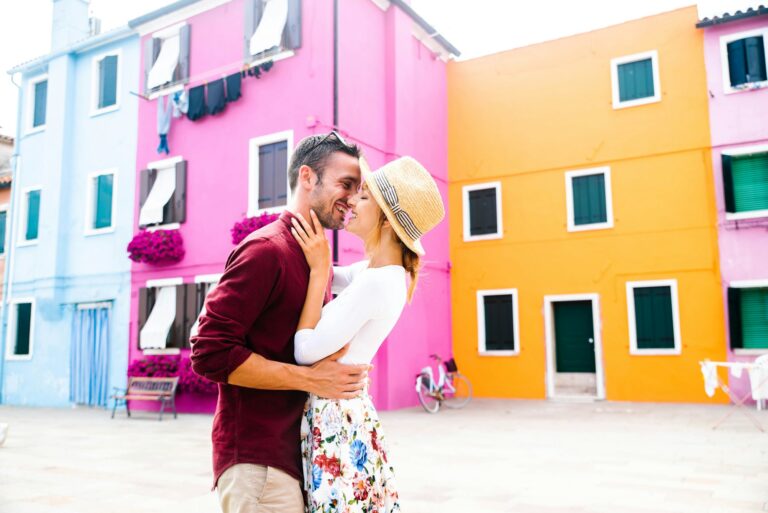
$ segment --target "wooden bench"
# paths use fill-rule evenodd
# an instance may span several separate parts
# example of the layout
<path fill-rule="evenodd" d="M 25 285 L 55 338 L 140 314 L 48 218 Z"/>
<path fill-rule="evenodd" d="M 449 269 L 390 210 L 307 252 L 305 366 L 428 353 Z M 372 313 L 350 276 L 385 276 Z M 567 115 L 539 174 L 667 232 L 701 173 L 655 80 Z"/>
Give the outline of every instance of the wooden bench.
<path fill-rule="evenodd" d="M 130 417 L 131 413 L 128 401 L 160 401 L 159 420 L 161 421 L 166 405 L 170 405 L 174 414 L 174 418 L 178 418 L 175 405 L 175 394 L 178 383 L 178 377 L 130 377 L 127 388 L 123 389 L 115 387 L 115 393 L 111 397 L 114 401 L 113 409 L 111 418 L 114 418 L 117 407 L 121 404 L 125 405 L 127 416 Z"/>

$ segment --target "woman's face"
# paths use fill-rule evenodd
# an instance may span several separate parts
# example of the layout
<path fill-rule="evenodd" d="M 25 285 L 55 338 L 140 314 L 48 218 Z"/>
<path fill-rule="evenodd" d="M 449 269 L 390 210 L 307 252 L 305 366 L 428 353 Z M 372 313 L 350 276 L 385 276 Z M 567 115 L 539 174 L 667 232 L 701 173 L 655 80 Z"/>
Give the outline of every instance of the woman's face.
<path fill-rule="evenodd" d="M 381 214 L 381 210 L 375 200 L 372 196 L 365 182 L 358 193 L 348 200 L 350 207 L 350 216 L 346 226 L 346 230 L 362 239 L 365 242 L 378 226 Z"/>

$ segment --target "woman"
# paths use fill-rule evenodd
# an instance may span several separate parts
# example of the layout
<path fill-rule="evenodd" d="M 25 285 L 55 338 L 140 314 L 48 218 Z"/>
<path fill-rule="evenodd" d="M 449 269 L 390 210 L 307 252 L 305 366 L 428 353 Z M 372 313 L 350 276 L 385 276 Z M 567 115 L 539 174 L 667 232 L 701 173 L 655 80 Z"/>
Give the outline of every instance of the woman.
<path fill-rule="evenodd" d="M 310 365 L 349 344 L 348 352 L 339 361 L 351 364 L 370 363 L 381 345 L 396 323 L 406 302 L 412 298 L 419 273 L 419 258 L 425 254 L 419 238 L 440 222 L 444 215 L 443 204 L 435 182 L 423 166 L 410 157 L 402 157 L 372 173 L 362 157 L 359 163 L 365 182 L 360 193 L 350 200 L 351 214 L 346 230 L 363 240 L 368 260 L 348 267 L 334 269 L 333 288 L 338 297 L 323 307 L 330 266 L 329 246 L 315 213 L 311 212 L 311 225 L 301 216 L 294 220 L 293 234 L 302 248 L 310 266 L 310 280 L 295 339 L 295 357 L 299 364 Z M 348 400 L 330 400 L 311 395 L 307 403 L 302 441 L 308 513 L 338 511 L 387 513 L 400 510 L 391 467 L 388 462 L 379 420 L 367 391 L 359 398 Z M 410 282 L 406 288 L 406 273 Z"/>

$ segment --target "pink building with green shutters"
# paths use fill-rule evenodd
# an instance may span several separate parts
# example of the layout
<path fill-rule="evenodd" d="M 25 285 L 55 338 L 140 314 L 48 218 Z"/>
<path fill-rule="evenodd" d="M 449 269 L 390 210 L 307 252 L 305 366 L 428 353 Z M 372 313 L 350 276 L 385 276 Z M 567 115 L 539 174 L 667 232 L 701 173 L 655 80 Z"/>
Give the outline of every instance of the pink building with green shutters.
<path fill-rule="evenodd" d="M 696 25 L 704 32 L 712 148 L 720 260 L 729 344 L 728 354 L 731 361 L 749 362 L 768 351 L 768 201 L 768 7 L 759 8 L 705 19 Z M 749 394 L 749 380 L 745 377 L 731 379 L 731 386 L 739 397 Z"/>
<path fill-rule="evenodd" d="M 135 232 L 165 229 L 182 236 L 184 257 L 173 255 L 175 241 L 167 241 L 169 262 L 132 264 L 129 363 L 153 354 L 188 355 L 190 334 L 208 291 L 214 287 L 233 245 L 231 229 L 245 218 L 281 212 L 289 199 L 286 169 L 293 148 L 303 137 L 337 128 L 347 139 L 360 145 L 374 167 L 402 155 L 412 155 L 431 171 L 445 197 L 446 191 L 447 143 L 446 62 L 459 52 L 401 0 L 355 0 L 333 1 L 295 0 L 184 0 L 132 21 L 129 25 L 140 34 L 142 53 L 138 123 Z M 451 353 L 448 229 L 446 221 L 424 239 L 427 255 L 418 293 L 374 361 L 372 394 L 380 409 L 399 408 L 417 403 L 412 381 L 431 353 Z M 342 232 L 334 249 L 338 263 L 346 264 L 363 258 L 361 243 Z M 182 391 L 178 403 L 182 411 L 213 411 L 216 396 Z M 179 93 L 181 116 L 176 118 L 166 101 Z M 163 259 L 163 255 L 152 253 L 147 259 Z M 203 92 L 205 108 L 199 102 Z"/>

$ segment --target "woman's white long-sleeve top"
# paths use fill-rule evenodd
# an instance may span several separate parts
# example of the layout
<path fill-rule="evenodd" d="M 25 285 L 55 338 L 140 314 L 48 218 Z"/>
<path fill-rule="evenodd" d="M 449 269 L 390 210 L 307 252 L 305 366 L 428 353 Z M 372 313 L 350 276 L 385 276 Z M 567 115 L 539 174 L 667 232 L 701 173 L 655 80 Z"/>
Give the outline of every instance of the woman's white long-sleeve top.
<path fill-rule="evenodd" d="M 336 352 L 349 342 L 349 351 L 338 361 L 348 364 L 363 364 L 370 363 L 381 345 L 396 324 L 406 303 L 407 292 L 404 267 L 395 265 L 368 269 L 368 261 L 362 261 L 347 267 L 334 267 L 332 290 L 339 295 L 323 307 L 320 321 L 314 329 L 303 329 L 296 332 L 295 339 L 295 358 L 298 364 L 310 365 Z"/>

